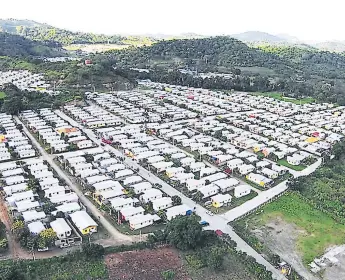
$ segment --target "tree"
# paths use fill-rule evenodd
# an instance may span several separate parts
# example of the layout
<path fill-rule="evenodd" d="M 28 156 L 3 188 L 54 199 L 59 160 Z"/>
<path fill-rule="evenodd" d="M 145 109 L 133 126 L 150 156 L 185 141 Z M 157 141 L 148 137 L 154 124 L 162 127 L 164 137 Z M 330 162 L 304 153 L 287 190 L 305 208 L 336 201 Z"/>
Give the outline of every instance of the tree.
<path fill-rule="evenodd" d="M 178 196 L 176 195 L 171 198 L 172 200 L 173 206 L 181 205 L 182 201 L 182 199 Z"/>
<path fill-rule="evenodd" d="M 82 251 L 87 259 L 91 258 L 92 259 L 97 259 L 101 258 L 105 255 L 105 251 L 104 247 L 98 244 L 90 243 L 86 243 L 82 245 Z"/>
<path fill-rule="evenodd" d="M 23 125 L 21 124 L 17 124 L 16 127 L 18 130 L 22 131 L 23 129 Z"/>
<path fill-rule="evenodd" d="M 83 157 L 85 157 L 87 163 L 90 163 L 94 162 L 94 158 L 91 154 L 87 154 Z"/>
<path fill-rule="evenodd" d="M 197 191 L 194 196 L 194 200 L 197 202 L 201 202 L 203 199 L 203 194 L 199 191 Z"/>
<path fill-rule="evenodd" d="M 225 253 L 226 253 L 225 249 L 219 246 L 213 246 L 209 251 L 207 254 L 207 259 L 206 257 L 207 265 L 207 266 L 212 268 L 215 270 L 216 270 L 222 267 Z"/>
<path fill-rule="evenodd" d="M 53 246 L 55 241 L 57 238 L 56 232 L 51 228 L 50 228 L 43 230 L 39 235 L 39 242 L 38 240 L 39 246 L 44 244 L 45 246 L 39 248 L 49 247 Z"/>
<path fill-rule="evenodd" d="M 61 211 L 58 211 L 55 216 L 57 218 L 65 218 L 65 214 Z"/>
<path fill-rule="evenodd" d="M 177 216 L 170 221 L 167 225 L 166 229 L 167 239 L 168 242 L 173 245 L 177 248 L 181 250 L 185 250 L 194 249 L 201 244 L 202 234 L 202 226 L 200 225 L 196 216 Z"/>

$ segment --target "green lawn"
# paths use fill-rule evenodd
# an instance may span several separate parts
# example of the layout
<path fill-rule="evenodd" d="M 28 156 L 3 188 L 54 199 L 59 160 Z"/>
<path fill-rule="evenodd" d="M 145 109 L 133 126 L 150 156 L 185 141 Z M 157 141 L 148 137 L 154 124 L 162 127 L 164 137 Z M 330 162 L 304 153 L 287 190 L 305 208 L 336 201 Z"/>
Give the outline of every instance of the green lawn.
<path fill-rule="evenodd" d="M 277 100 L 289 102 L 296 104 L 301 104 L 301 105 L 315 102 L 315 99 L 310 97 L 302 98 L 303 99 L 298 99 L 286 97 L 283 96 L 282 93 L 276 92 L 256 92 L 258 93 L 254 93 L 254 95 L 259 95 L 273 98 Z"/>
<path fill-rule="evenodd" d="M 338 223 L 327 214 L 316 209 L 310 204 L 303 200 L 300 195 L 294 193 L 290 193 L 283 196 L 279 199 L 269 204 L 263 208 L 263 212 L 258 217 L 261 221 L 264 224 L 276 217 L 282 217 L 286 222 L 295 224 L 299 228 L 305 231 L 307 234 L 300 234 L 297 243 L 297 249 L 302 253 L 303 261 L 307 264 L 311 262 L 316 257 L 325 253 L 325 249 L 332 245 L 342 245 L 345 241 L 345 225 Z"/>
<path fill-rule="evenodd" d="M 4 99 L 6 95 L 5 92 L 0 91 L 0 99 Z"/>
<path fill-rule="evenodd" d="M 278 160 L 277 163 L 284 166 L 296 171 L 301 171 L 305 169 L 307 167 L 303 165 L 297 165 L 297 166 L 289 164 L 286 159 L 280 159 L 282 160 Z"/>

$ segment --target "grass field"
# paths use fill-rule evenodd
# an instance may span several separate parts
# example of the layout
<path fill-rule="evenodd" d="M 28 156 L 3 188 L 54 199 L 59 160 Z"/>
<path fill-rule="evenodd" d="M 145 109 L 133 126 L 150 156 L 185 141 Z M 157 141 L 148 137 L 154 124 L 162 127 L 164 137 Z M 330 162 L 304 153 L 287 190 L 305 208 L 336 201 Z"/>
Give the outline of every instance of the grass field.
<path fill-rule="evenodd" d="M 305 264 L 309 263 L 316 257 L 322 255 L 329 246 L 334 245 L 339 245 L 345 243 L 345 225 L 338 223 L 327 214 L 316 209 L 311 205 L 302 199 L 300 195 L 294 193 L 290 193 L 281 197 L 281 198 L 264 207 L 262 213 L 256 216 L 263 226 L 273 219 L 280 216 L 284 221 L 295 225 L 306 234 L 299 234 L 297 241 L 297 249 L 302 255 L 303 260 Z"/>
<path fill-rule="evenodd" d="M 295 104 L 299 104 L 301 105 L 315 102 L 315 99 L 310 97 L 303 98 L 301 99 L 297 99 L 286 97 L 283 96 L 282 93 L 276 92 L 266 92 L 262 93 L 260 92 L 256 92 L 258 93 L 254 93 L 254 95 L 259 95 L 273 98 L 277 100 L 294 103 Z"/>
<path fill-rule="evenodd" d="M 282 160 L 278 160 L 277 163 L 284 166 L 296 171 L 301 171 L 305 169 L 307 167 L 303 165 L 292 165 L 288 163 L 286 159 L 280 159 Z"/>
<path fill-rule="evenodd" d="M 5 92 L 0 91 L 0 99 L 6 98 L 4 97 L 6 96 Z"/>

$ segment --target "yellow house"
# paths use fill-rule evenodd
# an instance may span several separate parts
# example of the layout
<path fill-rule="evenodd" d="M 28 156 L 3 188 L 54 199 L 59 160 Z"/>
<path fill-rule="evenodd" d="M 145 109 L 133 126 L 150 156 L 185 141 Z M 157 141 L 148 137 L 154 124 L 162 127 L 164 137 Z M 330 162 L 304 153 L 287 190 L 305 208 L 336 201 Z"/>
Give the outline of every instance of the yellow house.
<path fill-rule="evenodd" d="M 320 140 L 318 137 L 310 137 L 305 140 L 307 143 L 314 143 Z"/>
<path fill-rule="evenodd" d="M 91 234 L 95 232 L 97 232 L 97 228 L 98 226 L 96 222 L 90 217 L 86 211 L 78 211 L 71 214 L 70 213 L 70 217 L 72 221 L 74 224 L 83 235 Z"/>

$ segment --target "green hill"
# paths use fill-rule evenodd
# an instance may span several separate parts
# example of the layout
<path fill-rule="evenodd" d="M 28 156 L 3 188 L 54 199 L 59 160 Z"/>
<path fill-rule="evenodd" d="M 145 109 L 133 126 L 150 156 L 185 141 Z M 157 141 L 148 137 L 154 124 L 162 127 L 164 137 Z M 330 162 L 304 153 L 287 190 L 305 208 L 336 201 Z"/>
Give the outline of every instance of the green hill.
<path fill-rule="evenodd" d="M 9 33 L 0 32 L 0 56 L 21 56 L 25 57 L 32 56 L 43 56 L 47 57 L 58 56 L 62 55 L 62 53 L 59 49 L 59 44 L 52 42 L 38 42 L 27 39 L 21 36 L 9 34 Z"/>

